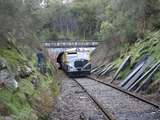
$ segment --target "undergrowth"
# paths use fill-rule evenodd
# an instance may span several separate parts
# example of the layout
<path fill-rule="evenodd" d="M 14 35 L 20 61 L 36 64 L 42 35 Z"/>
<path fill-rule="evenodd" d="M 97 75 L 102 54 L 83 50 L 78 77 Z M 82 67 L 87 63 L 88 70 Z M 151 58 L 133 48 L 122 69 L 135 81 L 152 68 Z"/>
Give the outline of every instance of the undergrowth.
<path fill-rule="evenodd" d="M 56 79 L 54 76 L 55 73 L 49 65 L 48 68 L 49 72 L 45 75 L 41 74 L 37 69 L 35 64 L 36 62 L 36 58 L 34 57 L 31 59 L 27 59 L 27 58 L 24 53 L 19 53 L 14 49 L 6 49 L 4 48 L 0 49 L 0 57 L 4 58 L 8 62 L 8 66 L 12 66 L 11 72 L 12 71 L 16 76 L 17 71 L 16 71 L 18 66 L 26 67 L 24 65 L 28 65 L 32 67 L 32 71 L 33 71 L 31 75 L 24 78 L 18 77 L 17 76 L 19 86 L 17 90 L 15 90 L 9 89 L 4 87 L 0 88 L 0 111 L 3 109 L 5 110 L 2 110 L 4 113 L 0 113 L 0 118 L 3 116 L 7 115 L 11 116 L 14 120 L 34 120 L 46 117 L 51 110 L 53 105 L 53 99 L 58 93 L 58 88 Z M 31 80 L 36 79 L 36 85 L 33 84 Z M 47 60 L 47 64 L 51 64 Z M 1 107 L 2 105 L 3 107 L 2 109 Z"/>
<path fill-rule="evenodd" d="M 151 32 L 146 34 L 143 40 L 141 39 L 139 40 L 134 44 L 129 47 L 128 48 L 129 44 L 128 46 L 127 44 L 123 46 L 120 53 L 120 57 L 114 60 L 113 62 L 116 66 L 117 68 L 120 65 L 127 56 L 131 55 L 131 61 L 130 66 L 127 66 L 120 74 L 120 78 L 123 80 L 129 72 L 134 64 L 139 60 L 139 58 L 143 56 L 144 55 L 149 55 L 155 58 L 157 62 L 159 59 L 160 61 L 160 52 L 159 54 L 160 48 L 160 31 L 154 31 L 156 32 Z M 158 73 L 156 74 L 154 79 L 156 80 L 160 80 L 160 76 Z"/>

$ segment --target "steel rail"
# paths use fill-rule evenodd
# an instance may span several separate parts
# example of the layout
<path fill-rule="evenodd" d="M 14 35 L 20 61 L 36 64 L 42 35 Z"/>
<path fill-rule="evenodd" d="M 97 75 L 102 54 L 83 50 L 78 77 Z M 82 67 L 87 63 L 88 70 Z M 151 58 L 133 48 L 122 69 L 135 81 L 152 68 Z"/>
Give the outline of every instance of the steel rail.
<path fill-rule="evenodd" d="M 112 84 L 108 83 L 106 83 L 95 78 L 88 76 L 87 77 L 88 79 L 96 81 L 110 87 L 115 89 L 130 96 L 132 96 L 132 97 L 137 99 L 143 102 L 151 105 L 158 109 L 160 109 L 160 105 L 159 105 L 148 100 L 144 98 L 142 98 L 142 97 L 132 93 L 121 88 Z"/>
<path fill-rule="evenodd" d="M 106 120 L 114 120 L 116 119 L 112 117 L 114 116 L 110 113 L 112 112 L 110 112 L 104 108 L 102 104 L 99 102 L 98 101 L 98 100 L 87 91 L 88 90 L 84 88 L 83 85 L 80 84 L 76 79 L 72 78 L 72 80 L 76 82 L 79 86 L 89 97 L 97 106 L 101 111 L 103 113 Z"/>

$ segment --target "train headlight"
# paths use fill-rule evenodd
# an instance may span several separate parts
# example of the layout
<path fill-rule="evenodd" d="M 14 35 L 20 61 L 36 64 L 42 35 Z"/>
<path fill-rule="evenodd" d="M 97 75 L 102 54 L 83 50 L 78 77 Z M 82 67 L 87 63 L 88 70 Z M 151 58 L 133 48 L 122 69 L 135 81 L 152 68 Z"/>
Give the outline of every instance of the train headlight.
<path fill-rule="evenodd" d="M 74 67 L 70 66 L 68 66 L 68 70 L 70 71 L 74 71 Z"/>

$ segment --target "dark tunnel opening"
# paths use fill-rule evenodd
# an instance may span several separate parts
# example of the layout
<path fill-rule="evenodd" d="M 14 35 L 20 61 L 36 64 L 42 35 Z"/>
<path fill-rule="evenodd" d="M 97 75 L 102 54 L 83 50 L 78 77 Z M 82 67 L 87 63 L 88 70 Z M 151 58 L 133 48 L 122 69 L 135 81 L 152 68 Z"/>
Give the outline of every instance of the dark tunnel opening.
<path fill-rule="evenodd" d="M 61 52 L 61 54 L 60 52 L 57 58 L 57 62 L 59 65 L 59 69 L 62 69 L 62 57 L 64 53 L 65 52 Z"/>

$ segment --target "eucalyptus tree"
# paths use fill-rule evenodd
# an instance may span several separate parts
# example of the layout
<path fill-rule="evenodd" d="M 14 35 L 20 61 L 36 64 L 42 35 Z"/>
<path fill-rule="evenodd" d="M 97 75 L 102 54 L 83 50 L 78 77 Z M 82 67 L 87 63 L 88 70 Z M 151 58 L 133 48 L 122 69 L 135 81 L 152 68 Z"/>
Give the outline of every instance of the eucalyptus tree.
<path fill-rule="evenodd" d="M 20 41 L 20 43 L 24 43 L 33 44 L 30 42 L 33 42 L 37 33 L 42 27 L 47 17 L 43 17 L 45 16 L 45 8 L 41 6 L 42 0 L 0 0 L 0 27 L 1 25 L 0 33 L 1 39 L 0 37 L 1 42 L 5 43 L 9 35 L 11 35 L 15 37 L 17 41 Z"/>

